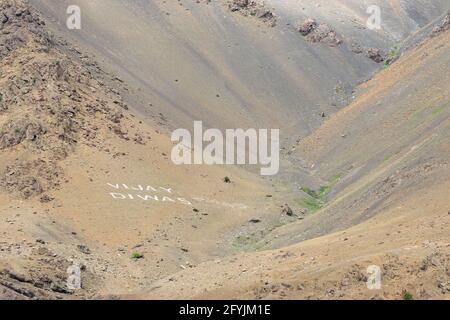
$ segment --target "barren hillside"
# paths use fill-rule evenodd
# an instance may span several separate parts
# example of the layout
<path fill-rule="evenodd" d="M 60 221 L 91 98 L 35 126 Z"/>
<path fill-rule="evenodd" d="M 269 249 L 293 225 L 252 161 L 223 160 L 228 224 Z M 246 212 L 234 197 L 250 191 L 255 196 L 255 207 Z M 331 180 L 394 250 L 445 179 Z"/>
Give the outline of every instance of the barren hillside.
<path fill-rule="evenodd" d="M 49 295 L 53 297 L 70 297 L 73 293 L 65 289 L 66 269 L 73 262 L 84 266 L 86 272 L 84 289 L 76 295 L 119 294 L 147 286 L 154 280 L 216 256 L 220 257 L 235 249 L 220 240 L 237 228 L 248 225 L 251 219 L 279 220 L 279 196 L 258 177 L 236 168 L 174 166 L 170 161 L 171 141 L 157 129 L 150 127 L 130 112 L 118 92 L 127 90 L 117 78 L 102 71 L 92 59 L 67 46 L 65 42 L 48 34 L 44 23 L 35 11 L 12 1 L 2 1 L 2 10 L 9 18 L 3 25 L 0 92 L 2 98 L 1 131 L 1 234 L 1 282 L 7 293 L 33 298 Z M 135 252 L 146 257 L 137 261 L 131 258 Z M 232 177 L 231 183 L 224 183 L 224 176 Z M 51 274 L 46 271 L 46 265 L 52 266 Z"/>
<path fill-rule="evenodd" d="M 367 16 L 364 5 L 357 1 L 265 1 L 264 9 L 256 9 L 261 18 L 250 16 L 250 9 L 230 10 L 228 1 L 93 1 L 83 0 L 78 2 L 83 13 L 82 29 L 74 32 L 65 28 L 66 10 L 71 1 L 36 0 L 31 2 L 46 13 L 51 27 L 71 39 L 81 47 L 96 55 L 98 60 L 125 79 L 137 90 L 145 102 L 135 106 L 144 116 L 153 112 L 162 113 L 171 127 L 190 126 L 193 120 L 203 119 L 210 127 L 223 128 L 236 127 L 283 127 L 282 140 L 291 143 L 308 133 L 322 122 L 321 113 L 334 113 L 352 99 L 352 90 L 355 85 L 368 79 L 380 66 L 378 54 L 387 55 L 390 50 L 409 35 L 438 17 L 450 6 L 447 1 L 433 1 L 433 5 L 422 6 L 421 1 L 410 1 L 404 5 L 395 5 L 396 1 L 382 1 L 386 29 L 374 32 L 365 27 Z M 303 36 L 297 29 L 308 19 L 313 19 L 323 28 L 315 37 Z"/>
<path fill-rule="evenodd" d="M 449 69 L 450 35 L 448 31 L 438 34 L 407 54 L 394 64 L 361 87 L 364 92 L 358 99 L 338 113 L 299 144 L 297 152 L 307 155 L 311 164 L 317 163 L 312 173 L 328 180 L 333 193 L 325 195 L 325 199 L 309 196 L 308 200 L 321 206 L 317 212 L 303 220 L 278 228 L 257 243 L 256 247 L 266 250 L 210 262 L 158 282 L 139 297 L 152 298 L 209 298 L 278 299 L 401 299 L 406 291 L 418 299 L 448 299 L 450 294 L 449 279 L 450 247 L 449 174 L 450 104 Z M 382 290 L 370 290 L 366 288 L 367 268 L 372 265 L 380 266 L 383 274 Z M 213 278 L 206 270 L 215 270 Z"/>
<path fill-rule="evenodd" d="M 185 298 L 276 299 L 403 299 L 406 293 L 416 299 L 450 299 L 450 202 L 449 197 L 450 109 L 450 3 L 445 0 L 378 1 L 384 16 L 381 31 L 366 28 L 368 2 L 352 0 L 314 1 L 210 1 L 78 0 L 82 15 L 82 30 L 66 29 L 68 0 L 0 0 L 0 299 L 87 299 L 96 298 L 181 299 Z M 202 120 L 207 128 L 281 128 L 281 171 L 277 176 L 262 178 L 253 167 L 222 165 L 175 165 L 171 159 L 171 130 L 181 127 L 191 129 L 195 120 Z M 382 273 L 382 289 L 367 289 L 368 266 L 379 266 Z M 81 270 L 81 289 L 70 289 L 66 283 L 73 266 Z"/>

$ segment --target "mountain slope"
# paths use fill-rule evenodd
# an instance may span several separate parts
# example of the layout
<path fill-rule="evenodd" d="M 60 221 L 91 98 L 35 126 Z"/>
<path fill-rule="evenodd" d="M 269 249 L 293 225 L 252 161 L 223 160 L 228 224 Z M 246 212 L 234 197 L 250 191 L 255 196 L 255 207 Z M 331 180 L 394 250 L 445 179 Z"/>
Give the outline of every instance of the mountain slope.
<path fill-rule="evenodd" d="M 207 263 L 157 282 L 145 292 L 134 297 L 143 298 L 206 298 L 345 299 L 401 299 L 406 291 L 418 299 L 449 299 L 449 273 L 450 257 L 448 235 L 450 224 L 448 193 L 449 187 L 450 121 L 448 74 L 449 66 L 449 31 L 432 38 L 407 54 L 387 69 L 362 86 L 363 94 L 352 104 L 340 111 L 298 146 L 298 152 L 316 164 L 314 173 L 322 176 L 324 180 L 334 174 L 340 173 L 335 193 L 325 208 L 301 221 L 278 228 L 261 242 L 261 247 L 273 249 Z M 382 273 L 382 286 L 380 290 L 370 290 L 366 287 L 367 268 L 372 265 L 380 266 Z M 214 270 L 214 277 L 207 271 Z"/>
<path fill-rule="evenodd" d="M 202 119 L 208 126 L 221 128 L 240 127 L 283 127 L 282 138 L 291 142 L 308 133 L 322 121 L 321 112 L 332 113 L 351 100 L 352 88 L 372 75 L 380 67 L 363 54 L 353 52 L 355 44 L 363 49 L 377 48 L 388 52 L 391 47 L 419 27 L 437 17 L 448 4 L 443 0 L 427 8 L 419 18 L 406 13 L 420 7 L 420 0 L 409 3 L 398 13 L 385 2 L 385 19 L 391 21 L 390 29 L 379 32 L 366 29 L 365 25 L 368 15 L 364 13 L 366 7 L 358 2 L 323 1 L 316 5 L 314 1 L 267 1 L 266 7 L 273 10 L 278 22 L 275 27 L 269 27 L 259 20 L 242 16 L 239 12 L 230 12 L 226 1 L 214 1 L 207 4 L 194 1 L 79 1 L 83 19 L 81 30 L 67 30 L 65 11 L 71 1 L 40 0 L 31 2 L 50 17 L 54 29 L 77 42 L 81 47 L 95 54 L 98 60 L 116 71 L 143 95 L 143 104 L 136 106 L 142 115 L 162 112 L 172 126 L 191 127 L 193 120 Z M 296 27 L 308 18 L 313 18 L 336 29 L 342 44 L 337 46 L 309 42 L 297 32 Z M 338 11 L 342 18 L 336 19 Z M 392 30 L 401 30 L 398 35 Z"/>
<path fill-rule="evenodd" d="M 333 200 L 323 213 L 316 215 L 310 225 L 306 224 L 295 231 L 295 237 L 288 236 L 293 242 L 298 237 L 304 238 L 338 229 L 358 223 L 386 209 L 384 203 L 392 196 L 402 196 L 406 188 L 427 183 L 425 177 L 442 174 L 448 164 L 448 147 L 449 129 L 448 117 L 450 97 L 448 71 L 450 62 L 448 58 L 448 32 L 423 43 L 420 48 L 407 53 L 402 60 L 379 74 L 360 88 L 361 94 L 355 102 L 337 114 L 309 137 L 300 142 L 293 152 L 306 161 L 312 175 L 318 178 L 324 186 L 333 186 L 333 192 L 327 196 Z"/>
<path fill-rule="evenodd" d="M 0 213 L 2 238 L 0 242 L 0 283 L 5 295 L 29 298 L 53 298 L 88 297 L 98 294 L 121 294 L 149 285 L 152 281 L 213 257 L 229 254 L 234 249 L 221 239 L 243 226 L 252 226 L 251 219 L 278 220 L 280 196 L 257 176 L 238 168 L 174 166 L 169 157 L 173 144 L 168 137 L 135 116 L 128 108 L 119 92 L 130 90 L 113 76 L 102 71 L 90 57 L 79 52 L 57 37 L 50 36 L 39 14 L 19 1 L 1 1 L 2 13 L 9 17 L 2 25 L 2 50 L 0 90 L 1 95 L 0 134 Z M 66 288 L 67 268 L 73 264 L 83 266 L 83 290 L 75 292 Z M 135 261 L 131 256 L 137 252 L 145 257 Z M 231 183 L 224 183 L 224 176 L 231 177 Z M 275 194 L 271 199 L 266 194 Z"/>
<path fill-rule="evenodd" d="M 436 1 L 425 7 L 423 1 L 380 1 L 387 23 L 380 32 L 364 28 L 366 1 L 268 1 L 264 4 L 236 8 L 223 1 L 78 1 L 82 9 L 82 30 L 69 30 L 65 27 L 66 9 L 71 1 L 31 0 L 32 8 L 18 0 L 0 0 L 0 246 L 0 298 L 190 298 L 378 298 L 401 299 L 406 291 L 416 298 L 449 298 L 448 190 L 449 186 L 449 19 L 440 21 L 449 1 Z M 238 166 L 175 166 L 171 161 L 169 131 L 181 125 L 191 129 L 193 120 L 203 120 L 206 125 L 220 128 L 249 127 L 282 128 L 284 173 L 266 180 Z M 368 266 L 379 265 L 383 274 L 382 290 L 372 291 L 366 288 Z M 82 290 L 70 290 L 66 283 L 74 268 L 81 270 Z M 385 56 L 391 47 L 399 45 L 399 53 Z M 417 46 L 417 42 L 428 37 L 436 24 L 440 25 L 425 42 Z"/>

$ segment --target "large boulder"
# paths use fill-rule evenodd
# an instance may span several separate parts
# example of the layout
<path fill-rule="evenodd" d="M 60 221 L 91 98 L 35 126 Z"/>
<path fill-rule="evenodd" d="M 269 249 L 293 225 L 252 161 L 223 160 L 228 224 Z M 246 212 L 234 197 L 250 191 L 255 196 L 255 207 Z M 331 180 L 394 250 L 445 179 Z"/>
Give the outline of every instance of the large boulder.
<path fill-rule="evenodd" d="M 309 35 L 317 26 L 317 22 L 313 19 L 309 18 L 306 20 L 298 26 L 297 30 L 304 36 L 305 36 Z"/>
<path fill-rule="evenodd" d="M 370 48 L 366 50 L 366 56 L 375 62 L 378 63 L 384 62 L 386 58 L 384 54 L 381 49 L 375 48 Z"/>
<path fill-rule="evenodd" d="M 41 135 L 45 133 L 45 129 L 43 128 L 41 124 L 24 119 L 16 122 L 9 122 L 4 126 L 0 132 L 0 150 L 12 147 L 21 143 L 24 141 L 35 141 Z"/>

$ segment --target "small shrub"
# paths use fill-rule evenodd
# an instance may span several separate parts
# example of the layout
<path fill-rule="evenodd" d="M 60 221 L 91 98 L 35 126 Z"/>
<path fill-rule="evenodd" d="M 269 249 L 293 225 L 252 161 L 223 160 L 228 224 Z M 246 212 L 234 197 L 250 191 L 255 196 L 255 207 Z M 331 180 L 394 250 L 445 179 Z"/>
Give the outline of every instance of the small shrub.
<path fill-rule="evenodd" d="M 227 176 L 224 178 L 224 182 L 227 183 L 231 183 L 231 179 Z"/>
<path fill-rule="evenodd" d="M 132 259 L 139 260 L 137 259 L 141 259 L 145 256 L 143 254 L 138 252 L 134 252 L 132 255 Z"/>
<path fill-rule="evenodd" d="M 396 46 L 395 46 L 391 48 L 387 55 L 386 59 L 384 63 L 384 66 L 387 67 L 391 65 L 397 58 L 399 53 L 399 48 Z"/>
<path fill-rule="evenodd" d="M 413 300 L 413 296 L 410 292 L 406 291 L 404 291 L 403 294 L 403 300 Z"/>

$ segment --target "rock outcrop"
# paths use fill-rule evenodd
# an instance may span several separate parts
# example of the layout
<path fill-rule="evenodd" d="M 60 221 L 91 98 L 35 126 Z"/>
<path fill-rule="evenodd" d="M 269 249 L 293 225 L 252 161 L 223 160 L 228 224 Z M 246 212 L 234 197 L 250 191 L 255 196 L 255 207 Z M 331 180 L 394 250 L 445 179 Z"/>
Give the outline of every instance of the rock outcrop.
<path fill-rule="evenodd" d="M 306 20 L 297 27 L 298 32 L 303 36 L 309 41 L 315 43 L 324 43 L 330 46 L 339 46 L 343 42 L 332 27 L 327 24 L 323 23 L 318 23 L 315 19 L 309 18 Z"/>
<path fill-rule="evenodd" d="M 245 16 L 253 16 L 262 21 L 273 27 L 276 25 L 276 17 L 270 9 L 265 6 L 264 2 L 260 1 L 248 0 L 232 0 L 229 4 L 230 11 L 235 12 L 239 12 Z"/>
<path fill-rule="evenodd" d="M 68 48 L 65 43 L 52 37 L 44 28 L 45 24 L 38 14 L 21 2 L 9 0 L 1 2 L 0 32 L 0 72 L 3 76 L 0 80 L 0 113 L 3 117 L 0 121 L 0 153 L 12 151 L 17 155 L 15 162 L 9 164 L 4 171 L 0 173 L 0 186 L 9 193 L 25 198 L 37 196 L 58 186 L 64 174 L 59 163 L 68 157 L 79 144 L 86 144 L 100 150 L 107 150 L 101 140 L 109 133 L 131 141 L 128 130 L 122 124 L 128 120 L 124 112 L 127 108 L 117 90 L 109 87 L 101 79 L 106 76 L 90 58 Z M 145 143 L 139 133 L 135 132 L 134 143 Z"/>
<path fill-rule="evenodd" d="M 372 60 L 377 63 L 380 63 L 386 60 L 386 57 L 384 53 L 380 49 L 376 48 L 370 48 L 365 51 L 366 56 Z"/>
<path fill-rule="evenodd" d="M 444 18 L 441 24 L 437 26 L 433 29 L 433 33 L 435 34 L 440 33 L 445 31 L 450 30 L 450 10 Z"/>

